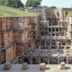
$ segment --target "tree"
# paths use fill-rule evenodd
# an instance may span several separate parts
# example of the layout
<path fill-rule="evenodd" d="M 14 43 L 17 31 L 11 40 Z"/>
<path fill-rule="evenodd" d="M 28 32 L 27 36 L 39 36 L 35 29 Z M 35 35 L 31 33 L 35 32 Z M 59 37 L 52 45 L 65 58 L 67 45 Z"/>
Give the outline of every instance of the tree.
<path fill-rule="evenodd" d="M 18 9 L 20 7 L 22 7 L 23 9 L 24 6 L 22 2 L 20 1 L 18 1 L 17 4 Z"/>
<path fill-rule="evenodd" d="M 0 5 L 6 5 L 7 1 L 8 0 L 0 0 Z"/>
<path fill-rule="evenodd" d="M 49 8 L 56 8 L 56 6 L 52 6 Z"/>
<path fill-rule="evenodd" d="M 8 0 L 8 1 L 7 5 L 13 7 L 20 8 L 18 7 L 23 7 L 24 6 L 22 2 L 19 0 Z"/>
<path fill-rule="evenodd" d="M 42 0 L 27 0 L 26 5 L 28 7 L 38 7 L 40 4 Z"/>
<path fill-rule="evenodd" d="M 17 8 L 22 7 L 23 9 L 24 6 L 22 2 L 20 1 L 22 0 L 0 0 L 0 4 L 3 5 L 4 5 Z"/>

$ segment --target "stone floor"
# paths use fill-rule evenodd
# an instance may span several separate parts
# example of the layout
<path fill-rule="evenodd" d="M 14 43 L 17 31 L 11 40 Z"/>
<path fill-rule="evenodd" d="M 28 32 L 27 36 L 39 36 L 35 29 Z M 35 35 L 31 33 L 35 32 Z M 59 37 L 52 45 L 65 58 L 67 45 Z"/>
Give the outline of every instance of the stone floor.
<path fill-rule="evenodd" d="M 59 69 L 59 65 L 47 65 L 51 68 L 50 69 L 42 70 L 41 71 L 39 65 L 27 65 L 30 67 L 26 70 L 22 70 L 21 68 L 21 64 L 12 64 L 12 66 L 10 70 L 3 70 L 3 66 L 5 65 L 0 65 L 0 72 L 72 72 L 72 65 L 65 65 L 71 68 L 70 69 L 66 69 L 62 70 Z"/>

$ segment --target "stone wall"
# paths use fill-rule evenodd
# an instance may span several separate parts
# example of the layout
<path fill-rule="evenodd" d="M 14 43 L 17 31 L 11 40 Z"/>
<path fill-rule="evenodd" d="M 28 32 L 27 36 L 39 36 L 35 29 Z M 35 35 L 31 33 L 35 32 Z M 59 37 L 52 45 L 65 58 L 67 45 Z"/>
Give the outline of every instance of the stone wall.
<path fill-rule="evenodd" d="M 23 53 L 24 55 L 25 50 L 26 52 L 28 47 L 29 49 L 30 41 L 29 43 L 29 38 L 34 37 L 32 36 L 33 34 L 31 36 L 28 34 L 34 30 L 30 30 L 32 29 L 36 29 L 37 32 L 37 25 L 36 27 L 37 24 L 37 17 L 13 17 L 15 18 L 11 17 L 7 17 L 5 18 L 0 18 L 0 63 L 4 63 L 8 61 L 12 61 L 16 58 L 14 57 L 18 57 L 20 54 L 20 57 Z M 35 19 L 36 21 L 34 21 Z M 31 23 L 32 22 L 34 23 Z"/>

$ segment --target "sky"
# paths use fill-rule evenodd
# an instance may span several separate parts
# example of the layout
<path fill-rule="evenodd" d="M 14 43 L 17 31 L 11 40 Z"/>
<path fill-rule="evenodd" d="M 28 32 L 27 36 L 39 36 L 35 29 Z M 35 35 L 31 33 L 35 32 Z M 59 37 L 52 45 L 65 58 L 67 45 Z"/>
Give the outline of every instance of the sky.
<path fill-rule="evenodd" d="M 72 7 L 72 0 L 42 0 L 42 1 L 41 5 L 44 6 L 48 6 L 48 7 L 52 6 L 61 7 Z M 21 1 L 25 4 L 27 0 L 23 0 Z"/>

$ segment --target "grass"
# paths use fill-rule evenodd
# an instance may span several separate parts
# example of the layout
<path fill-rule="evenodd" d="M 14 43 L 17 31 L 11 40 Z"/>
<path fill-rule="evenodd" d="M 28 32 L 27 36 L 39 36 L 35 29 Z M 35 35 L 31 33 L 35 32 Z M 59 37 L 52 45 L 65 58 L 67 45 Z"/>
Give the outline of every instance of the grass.
<path fill-rule="evenodd" d="M 72 11 L 69 11 L 68 14 L 68 16 L 72 16 Z"/>
<path fill-rule="evenodd" d="M 34 17 L 39 15 L 36 13 L 32 13 L 34 12 L 30 13 L 27 12 L 14 8 L 4 6 L 0 6 L 0 17 Z"/>

